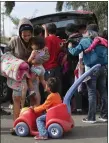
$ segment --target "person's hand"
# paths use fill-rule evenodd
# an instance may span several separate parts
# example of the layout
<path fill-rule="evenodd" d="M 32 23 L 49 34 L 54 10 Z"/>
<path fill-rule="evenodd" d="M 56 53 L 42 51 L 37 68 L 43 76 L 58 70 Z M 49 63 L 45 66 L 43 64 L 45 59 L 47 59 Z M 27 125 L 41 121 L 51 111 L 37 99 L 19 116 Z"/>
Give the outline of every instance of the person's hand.
<path fill-rule="evenodd" d="M 34 110 L 34 106 L 30 106 L 29 108 L 33 110 Z"/>
<path fill-rule="evenodd" d="M 89 49 L 87 49 L 83 52 L 86 53 L 90 52 L 89 51 Z"/>
<path fill-rule="evenodd" d="M 42 26 L 44 29 L 45 31 L 47 28 L 45 24 L 44 23 Z"/>
<path fill-rule="evenodd" d="M 68 48 L 73 48 L 71 41 L 68 45 Z"/>

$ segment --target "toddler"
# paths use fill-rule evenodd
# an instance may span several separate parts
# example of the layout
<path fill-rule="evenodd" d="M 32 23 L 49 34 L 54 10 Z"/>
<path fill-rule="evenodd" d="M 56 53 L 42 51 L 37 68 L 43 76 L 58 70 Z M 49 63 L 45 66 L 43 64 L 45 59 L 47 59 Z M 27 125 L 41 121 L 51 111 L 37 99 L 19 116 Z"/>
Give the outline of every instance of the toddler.
<path fill-rule="evenodd" d="M 46 84 L 46 83 L 44 79 L 44 76 L 45 70 L 42 64 L 49 59 L 49 55 L 48 50 L 45 46 L 45 42 L 43 37 L 39 36 L 31 38 L 31 47 L 33 50 L 28 60 L 29 66 L 30 64 L 30 73 L 32 77 L 35 75 L 36 75 L 35 77 L 37 78 L 38 77 L 40 82 L 41 82 L 45 90 Z M 31 96 L 36 94 L 34 90 L 34 87 L 31 79 L 29 78 L 28 77 L 27 82 L 30 90 L 29 95 L 30 96 Z"/>
<path fill-rule="evenodd" d="M 50 93 L 49 94 L 45 102 L 41 105 L 37 107 L 29 107 L 31 108 L 37 113 L 45 113 L 43 114 L 36 119 L 36 121 L 38 132 L 36 136 L 35 135 L 35 139 L 39 140 L 43 140 L 48 139 L 48 133 L 46 127 L 45 128 L 46 114 L 47 110 L 62 103 L 61 97 L 59 93 L 58 94 L 59 89 L 58 84 L 60 84 L 59 79 L 60 78 L 56 78 L 52 77 L 48 79 L 47 84 L 46 90 Z"/>

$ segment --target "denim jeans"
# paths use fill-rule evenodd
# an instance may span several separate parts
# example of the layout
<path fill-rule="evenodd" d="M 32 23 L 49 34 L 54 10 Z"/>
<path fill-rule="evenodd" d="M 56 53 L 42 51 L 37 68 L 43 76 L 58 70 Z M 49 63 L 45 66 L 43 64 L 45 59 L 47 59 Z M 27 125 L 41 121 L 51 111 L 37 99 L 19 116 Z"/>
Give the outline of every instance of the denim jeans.
<path fill-rule="evenodd" d="M 94 75 L 92 75 L 90 80 L 88 81 L 87 82 L 88 96 L 89 104 L 88 119 L 89 120 L 96 120 L 96 88 L 97 88 L 100 94 L 101 98 L 101 109 L 100 116 L 103 118 L 108 118 L 108 97 L 107 92 L 106 85 L 107 71 L 106 66 L 102 66 L 98 69 L 97 69 L 95 73 L 92 74 Z"/>
<path fill-rule="evenodd" d="M 45 124 L 46 120 L 46 114 L 42 115 L 36 119 L 37 128 L 39 132 L 39 136 L 49 137 L 48 136 L 48 132 L 45 126 L 46 122 Z"/>

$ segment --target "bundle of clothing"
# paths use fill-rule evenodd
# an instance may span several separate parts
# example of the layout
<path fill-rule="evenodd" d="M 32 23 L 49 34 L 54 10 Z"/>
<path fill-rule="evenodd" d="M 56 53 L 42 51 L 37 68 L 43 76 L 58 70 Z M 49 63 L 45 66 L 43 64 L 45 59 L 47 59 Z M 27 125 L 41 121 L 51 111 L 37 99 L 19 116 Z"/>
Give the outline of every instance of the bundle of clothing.
<path fill-rule="evenodd" d="M 7 77 L 7 83 L 10 88 L 14 89 L 18 89 L 20 88 L 25 77 L 31 78 L 30 77 L 29 70 L 29 66 L 26 62 L 22 60 L 17 58 L 14 56 L 9 52 L 6 53 L 1 56 L 0 62 L 1 72 L 0 74 L 5 77 Z"/>

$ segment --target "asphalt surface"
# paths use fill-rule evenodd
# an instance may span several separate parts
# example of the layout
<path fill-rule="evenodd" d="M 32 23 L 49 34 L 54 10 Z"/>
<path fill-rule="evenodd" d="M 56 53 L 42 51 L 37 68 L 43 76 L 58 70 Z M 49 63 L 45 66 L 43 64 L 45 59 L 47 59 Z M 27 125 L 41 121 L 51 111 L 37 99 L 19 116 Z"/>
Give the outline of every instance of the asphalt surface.
<path fill-rule="evenodd" d="M 97 121 L 97 123 L 93 124 L 83 123 L 82 120 L 86 115 L 72 115 L 72 119 L 73 118 L 75 123 L 75 127 L 73 128 L 71 132 L 65 134 L 63 138 L 61 139 L 51 139 L 44 141 L 37 141 L 32 137 L 22 137 L 14 136 L 10 134 L 10 129 L 12 126 L 12 115 L 7 115 L 9 116 L 1 116 L 1 143 L 47 143 L 45 142 L 50 143 L 107 143 L 108 132 L 108 128 L 107 123 L 101 123 Z M 9 111 L 11 111 L 7 109 L 7 108 L 5 109 Z M 98 114 L 97 117 L 98 119 Z"/>

